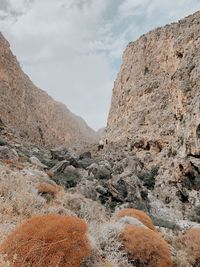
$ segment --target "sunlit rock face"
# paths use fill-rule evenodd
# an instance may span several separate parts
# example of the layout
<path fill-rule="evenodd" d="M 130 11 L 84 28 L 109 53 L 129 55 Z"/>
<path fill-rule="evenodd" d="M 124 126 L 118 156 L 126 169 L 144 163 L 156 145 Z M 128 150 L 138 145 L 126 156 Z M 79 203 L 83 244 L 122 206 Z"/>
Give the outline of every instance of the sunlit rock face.
<path fill-rule="evenodd" d="M 200 11 L 194 14 L 178 22 L 164 27 L 158 28 L 142 36 L 136 41 L 129 44 L 123 55 L 123 63 L 114 85 L 112 100 L 105 136 L 109 144 L 115 144 L 115 146 L 123 146 L 136 153 L 139 158 L 144 162 L 146 168 L 150 170 L 151 166 L 159 166 L 158 174 L 155 180 L 154 195 L 165 203 L 165 207 L 175 208 L 181 210 L 183 206 L 188 208 L 199 203 L 198 192 L 200 185 Z"/>
<path fill-rule="evenodd" d="M 66 106 L 53 100 L 48 94 L 35 86 L 31 81 L 28 76 L 23 73 L 16 58 L 11 52 L 9 44 L 5 39 L 1 33 L 0 36 L 0 119 L 5 125 L 11 128 L 25 140 L 31 141 L 35 143 L 47 146 L 51 146 L 64 143 L 72 146 L 82 145 L 96 141 L 96 133 L 88 127 L 86 123 L 79 117 L 70 112 Z"/>
<path fill-rule="evenodd" d="M 129 44 L 123 55 L 123 63 L 114 85 L 112 101 L 108 121 L 106 138 L 111 141 L 117 142 L 123 139 L 128 142 L 133 141 L 136 137 L 150 143 L 158 142 L 162 148 L 167 147 L 177 151 L 179 155 L 184 156 L 190 154 L 199 155 L 200 137 L 200 11 L 178 22 L 152 31 L 142 36 L 136 41 Z"/>

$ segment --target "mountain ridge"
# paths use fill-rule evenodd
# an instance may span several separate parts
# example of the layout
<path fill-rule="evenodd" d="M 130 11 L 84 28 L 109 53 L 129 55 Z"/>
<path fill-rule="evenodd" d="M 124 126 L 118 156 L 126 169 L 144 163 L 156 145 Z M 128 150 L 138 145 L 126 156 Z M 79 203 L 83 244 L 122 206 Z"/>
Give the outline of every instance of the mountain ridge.
<path fill-rule="evenodd" d="M 44 91 L 35 86 L 28 76 L 22 70 L 16 58 L 12 53 L 8 42 L 0 33 L 0 86 L 1 98 L 0 109 L 1 119 L 6 126 L 10 127 L 20 135 L 24 139 L 40 145 L 51 146 L 62 144 L 64 143 L 73 146 L 83 146 L 86 144 L 95 142 L 97 139 L 96 132 L 89 127 L 83 119 L 73 113 L 62 103 L 56 101 Z"/>

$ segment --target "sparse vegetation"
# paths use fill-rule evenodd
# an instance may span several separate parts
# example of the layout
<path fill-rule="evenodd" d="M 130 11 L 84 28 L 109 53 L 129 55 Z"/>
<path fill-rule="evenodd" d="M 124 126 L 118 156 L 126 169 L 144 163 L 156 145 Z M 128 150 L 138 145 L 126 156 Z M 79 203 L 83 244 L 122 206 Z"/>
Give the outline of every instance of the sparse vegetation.
<path fill-rule="evenodd" d="M 36 186 L 37 189 L 39 194 L 47 199 L 48 201 L 52 199 L 52 198 L 56 198 L 54 197 L 59 193 L 60 189 L 58 186 L 55 186 L 48 183 L 38 183 Z"/>
<path fill-rule="evenodd" d="M 0 252 L 6 255 L 6 259 L 14 263 L 10 265 L 14 267 L 36 266 L 41 267 L 45 266 L 54 267 L 56 266 L 61 267 L 69 266 L 68 267 L 80 266 L 83 259 L 89 255 L 90 247 L 89 241 L 87 237 L 87 224 L 82 220 L 77 218 L 58 215 L 45 215 L 34 217 L 20 226 L 4 240 L 0 247 Z"/>
<path fill-rule="evenodd" d="M 169 251 L 167 243 L 163 240 L 159 234 L 147 228 L 143 228 L 131 225 L 127 225 L 121 235 L 121 239 L 123 244 L 124 249 L 127 251 L 129 259 L 138 267 L 145 267 L 143 266 L 153 267 L 157 266 L 162 267 L 172 267 L 172 262 Z"/>
<path fill-rule="evenodd" d="M 191 254 L 192 256 L 193 261 L 193 265 L 191 266 L 200 266 L 200 253 L 199 255 L 200 247 L 200 228 L 193 228 L 189 230 L 188 230 L 184 236 L 183 237 L 183 242 L 185 245 L 188 251 L 188 255 Z"/>

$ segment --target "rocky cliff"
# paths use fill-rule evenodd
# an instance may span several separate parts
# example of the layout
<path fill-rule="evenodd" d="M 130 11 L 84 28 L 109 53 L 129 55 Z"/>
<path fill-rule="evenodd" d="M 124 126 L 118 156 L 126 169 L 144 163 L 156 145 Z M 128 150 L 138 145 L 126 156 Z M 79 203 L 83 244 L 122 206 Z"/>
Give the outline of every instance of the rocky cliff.
<path fill-rule="evenodd" d="M 156 194 L 168 205 L 174 206 L 175 199 L 179 198 L 179 203 L 192 203 L 198 201 L 197 193 L 199 189 L 200 171 L 200 11 L 193 15 L 173 24 L 158 28 L 142 36 L 136 41 L 129 44 L 123 55 L 123 63 L 114 85 L 112 100 L 105 137 L 111 143 L 122 144 L 126 145 L 142 159 L 147 167 L 154 165 L 158 166 L 159 170 L 155 188 Z"/>
<path fill-rule="evenodd" d="M 96 141 L 96 133 L 79 117 L 70 112 L 66 106 L 53 100 L 48 94 L 35 86 L 31 81 L 28 76 L 23 73 L 17 60 L 10 50 L 9 44 L 5 39 L 1 33 L 0 35 L 0 118 L 2 123 L 10 128 L 24 139 L 41 145 L 50 146 L 65 143 L 74 146 L 87 144 Z"/>

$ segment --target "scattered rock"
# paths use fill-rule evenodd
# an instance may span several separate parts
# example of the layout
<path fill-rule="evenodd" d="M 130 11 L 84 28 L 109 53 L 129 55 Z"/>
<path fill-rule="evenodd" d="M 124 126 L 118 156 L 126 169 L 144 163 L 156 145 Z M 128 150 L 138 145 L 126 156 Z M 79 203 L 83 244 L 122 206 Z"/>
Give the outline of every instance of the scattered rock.
<path fill-rule="evenodd" d="M 68 165 L 69 167 L 70 162 L 66 160 L 64 160 L 58 163 L 52 168 L 51 167 L 50 171 L 55 174 L 57 173 L 61 173 L 64 172 L 65 169 Z"/>
<path fill-rule="evenodd" d="M 81 181 L 81 177 L 77 170 L 75 169 L 67 169 L 69 170 L 65 170 L 65 172 L 61 173 L 56 173 L 52 178 L 52 180 L 56 182 L 57 184 L 62 186 L 66 189 L 69 188 L 74 187 Z"/>
<path fill-rule="evenodd" d="M 80 161 L 81 160 L 86 158 L 90 158 L 91 160 L 92 156 L 90 151 L 88 151 L 83 153 L 79 156 Z"/>
<path fill-rule="evenodd" d="M 82 160 L 78 160 L 78 164 L 79 168 L 82 168 L 87 169 L 90 165 L 94 163 L 94 160 L 90 158 L 83 158 Z"/>
<path fill-rule="evenodd" d="M 0 138 L 0 146 L 4 146 L 9 144 L 4 140 L 5 139 Z"/>
<path fill-rule="evenodd" d="M 69 148 L 68 148 L 64 145 L 59 147 L 58 147 L 50 150 L 52 158 L 52 159 L 56 159 L 60 161 L 66 160 L 70 161 L 76 158 L 76 155 L 74 151 L 73 151 Z"/>
<path fill-rule="evenodd" d="M 97 179 L 104 180 L 109 180 L 111 177 L 111 173 L 109 169 L 108 169 L 104 166 L 99 166 L 97 171 L 95 175 L 96 180 Z"/>
<path fill-rule="evenodd" d="M 41 163 L 39 159 L 34 156 L 33 156 L 29 158 L 29 161 L 33 164 L 43 169 L 47 169 L 47 166 Z"/>

